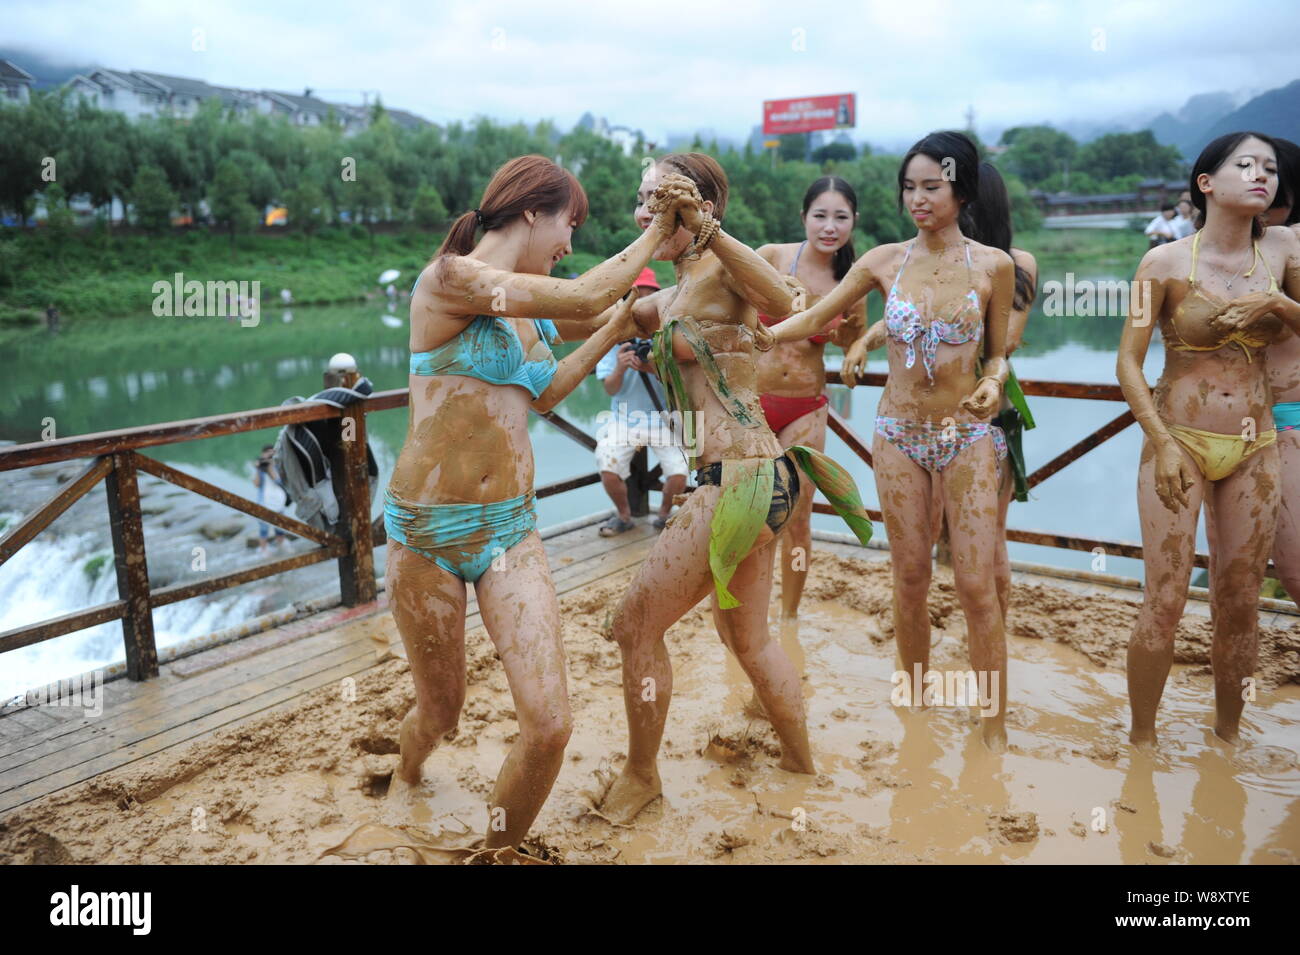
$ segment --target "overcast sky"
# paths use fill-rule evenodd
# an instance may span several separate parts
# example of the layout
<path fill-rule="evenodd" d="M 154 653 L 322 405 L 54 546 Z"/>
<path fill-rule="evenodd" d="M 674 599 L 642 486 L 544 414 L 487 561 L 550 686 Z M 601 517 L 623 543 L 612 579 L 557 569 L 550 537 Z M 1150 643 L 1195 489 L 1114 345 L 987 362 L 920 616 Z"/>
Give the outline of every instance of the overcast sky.
<path fill-rule="evenodd" d="M 1162 2 L 1009 2 L 746 0 L 611 3 L 591 0 L 441 2 L 223 0 L 201 3 L 167 0 L 0 0 L 0 42 L 66 61 L 189 76 L 224 85 L 300 92 L 309 85 L 323 98 L 360 103 L 362 90 L 379 90 L 385 102 L 441 123 L 483 114 L 501 121 L 552 119 L 566 130 L 587 110 L 646 132 L 650 138 L 707 127 L 740 140 L 761 120 L 761 100 L 843 92 L 858 94 L 858 126 L 852 137 L 888 145 L 910 141 L 935 128 L 963 126 L 966 107 L 973 106 L 980 132 L 1024 122 L 1106 121 L 1179 108 L 1191 94 L 1222 90 L 1254 94 L 1300 77 L 1300 4 L 1292 0 L 1234 3 L 1223 0 L 1166 0 Z"/>

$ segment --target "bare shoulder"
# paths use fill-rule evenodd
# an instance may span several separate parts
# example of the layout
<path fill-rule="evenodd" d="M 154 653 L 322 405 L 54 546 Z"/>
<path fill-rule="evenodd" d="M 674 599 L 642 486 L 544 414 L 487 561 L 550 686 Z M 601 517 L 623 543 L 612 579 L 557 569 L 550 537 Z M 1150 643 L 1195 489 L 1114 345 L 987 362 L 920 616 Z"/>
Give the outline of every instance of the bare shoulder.
<path fill-rule="evenodd" d="M 1181 272 L 1184 276 L 1189 273 L 1192 236 L 1162 244 L 1150 249 L 1145 253 L 1138 266 L 1136 275 L 1141 278 L 1157 281 L 1163 281 L 1173 277 Z"/>
<path fill-rule="evenodd" d="M 1288 255 L 1293 254 L 1300 251 L 1300 224 L 1293 226 L 1273 226 L 1266 229 L 1260 245 L 1266 249 L 1270 247 L 1281 249 Z"/>
<path fill-rule="evenodd" d="M 855 265 L 862 265 L 870 269 L 873 273 L 880 274 L 884 271 L 896 269 L 906 252 L 908 243 L 898 242 L 877 245 L 860 256 Z"/>
<path fill-rule="evenodd" d="M 1011 250 L 1011 256 L 1013 263 L 1031 275 L 1036 275 L 1037 271 L 1037 265 L 1035 257 L 1029 252 L 1013 247 Z"/>
<path fill-rule="evenodd" d="M 797 244 L 791 243 L 768 243 L 755 249 L 757 254 L 775 267 L 788 261 L 792 256 Z"/>

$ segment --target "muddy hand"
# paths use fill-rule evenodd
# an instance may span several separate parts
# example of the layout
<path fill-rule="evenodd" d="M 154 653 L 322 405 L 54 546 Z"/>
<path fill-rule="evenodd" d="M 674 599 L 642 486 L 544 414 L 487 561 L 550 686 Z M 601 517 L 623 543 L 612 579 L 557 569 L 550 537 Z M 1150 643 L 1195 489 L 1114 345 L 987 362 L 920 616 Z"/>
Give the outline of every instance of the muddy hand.
<path fill-rule="evenodd" d="M 986 418 L 993 414 L 1000 402 L 1001 389 L 998 383 L 992 379 L 982 379 L 972 394 L 962 399 L 960 406 L 979 418 Z"/>
<path fill-rule="evenodd" d="M 853 388 L 866 371 L 867 355 L 865 336 L 854 342 L 846 353 L 842 362 L 840 374 L 842 383 Z"/>
<path fill-rule="evenodd" d="M 607 322 L 616 329 L 618 338 L 623 339 L 637 336 L 637 325 L 634 319 L 633 307 L 638 298 L 636 290 L 632 289 L 622 298 L 607 310 L 608 315 Z"/>
<path fill-rule="evenodd" d="M 1171 437 L 1168 444 L 1159 446 L 1156 453 L 1155 474 L 1155 490 L 1162 504 L 1171 511 L 1176 512 L 1188 505 L 1187 491 L 1195 481 L 1190 466 Z"/>
<path fill-rule="evenodd" d="M 1260 291 L 1251 293 L 1233 301 L 1210 322 L 1212 327 L 1218 334 L 1227 334 L 1248 328 L 1273 310 L 1275 302 L 1273 293 Z"/>

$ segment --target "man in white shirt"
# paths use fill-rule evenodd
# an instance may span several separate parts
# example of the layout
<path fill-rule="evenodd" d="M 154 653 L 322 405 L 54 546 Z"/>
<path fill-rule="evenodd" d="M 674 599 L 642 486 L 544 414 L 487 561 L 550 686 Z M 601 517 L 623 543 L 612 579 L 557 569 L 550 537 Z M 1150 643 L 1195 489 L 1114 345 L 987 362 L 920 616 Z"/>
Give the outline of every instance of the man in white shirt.
<path fill-rule="evenodd" d="M 1176 210 L 1177 214 L 1170 223 L 1176 240 L 1189 236 L 1195 231 L 1194 214 L 1194 208 L 1189 200 L 1182 199 L 1177 203 Z"/>
<path fill-rule="evenodd" d="M 1174 205 L 1167 205 L 1151 221 L 1144 230 L 1144 234 L 1149 238 L 1149 247 L 1153 248 L 1159 245 L 1172 241 L 1176 238 L 1173 230 L 1172 223 L 1176 211 Z"/>
<path fill-rule="evenodd" d="M 647 447 L 661 469 L 663 482 L 662 503 L 652 525 L 662 530 L 671 512 L 673 497 L 685 490 L 688 463 L 682 449 L 672 442 L 674 436 L 670 427 L 660 421 L 658 410 L 666 407 L 662 386 L 654 376 L 653 363 L 637 358 L 634 343 L 625 342 L 616 346 L 600 360 L 595 372 L 611 399 L 611 415 L 597 431 L 596 457 L 604 487 L 618 513 L 601 527 L 599 535 L 607 537 L 623 533 L 635 526 L 632 520 L 626 482 L 630 474 L 632 458 L 640 447 Z M 642 297 L 659 289 L 652 269 L 646 268 L 635 284 Z"/>

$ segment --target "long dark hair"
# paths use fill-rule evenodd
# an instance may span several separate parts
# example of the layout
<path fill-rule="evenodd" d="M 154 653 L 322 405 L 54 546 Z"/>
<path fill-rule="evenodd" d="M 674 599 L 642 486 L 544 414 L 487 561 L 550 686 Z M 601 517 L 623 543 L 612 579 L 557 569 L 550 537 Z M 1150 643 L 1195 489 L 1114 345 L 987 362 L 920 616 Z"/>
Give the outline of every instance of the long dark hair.
<path fill-rule="evenodd" d="M 910 148 L 899 165 L 897 177 L 897 198 L 899 211 L 903 212 L 903 188 L 906 169 L 913 158 L 918 155 L 926 155 L 947 169 L 946 162 L 951 161 L 954 173 L 950 179 L 954 194 L 964 207 L 977 200 L 979 192 L 980 164 L 978 150 L 974 142 L 963 133 L 954 131 L 940 131 L 928 134 Z"/>
<path fill-rule="evenodd" d="M 1275 136 L 1273 142 L 1278 160 L 1280 181 L 1277 197 L 1274 202 L 1274 208 L 1290 204 L 1290 211 L 1283 225 L 1289 225 L 1300 222 L 1300 146 L 1290 140 Z"/>
<path fill-rule="evenodd" d="M 845 197 L 855 217 L 858 210 L 857 196 L 851 185 L 845 179 L 835 176 L 823 176 L 812 183 L 803 197 L 801 216 L 806 216 L 813 202 L 822 195 L 828 192 L 836 192 Z M 838 281 L 844 277 L 856 260 L 851 232 L 849 241 L 836 251 L 832 259 L 832 276 Z"/>
<path fill-rule="evenodd" d="M 484 232 L 507 226 L 529 209 L 541 214 L 552 215 L 568 210 L 580 226 L 588 216 L 588 203 L 586 193 L 574 175 L 542 155 L 527 155 L 510 160 L 496 171 L 484 191 L 478 209 L 465 212 L 453 224 L 434 259 L 447 254 L 466 255 L 475 248 L 475 237 L 480 224 Z"/>
<path fill-rule="evenodd" d="M 977 200 L 963 208 L 961 226 L 963 234 L 981 244 L 1000 249 L 1010 255 L 1013 235 L 1009 194 L 1002 176 L 995 166 L 984 160 L 979 167 L 979 188 Z M 1026 311 L 1034 299 L 1036 290 L 1029 272 L 1017 263 L 1015 267 L 1015 290 L 1012 307 L 1018 311 Z"/>
<path fill-rule="evenodd" d="M 1244 140 L 1250 138 L 1256 138 L 1273 148 L 1276 156 L 1277 150 L 1275 139 L 1265 134 L 1252 131 L 1239 131 L 1223 135 L 1210 142 L 1202 151 L 1194 163 L 1191 171 L 1189 188 L 1192 203 L 1199 212 L 1199 222 L 1203 225 L 1207 218 L 1207 205 L 1205 195 L 1197 184 L 1198 175 L 1215 173 L 1225 164 Z M 1256 216 L 1252 221 L 1252 236 L 1257 239 L 1263 235 L 1263 226 Z"/>

